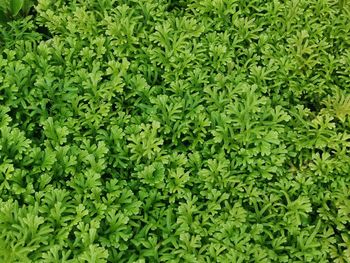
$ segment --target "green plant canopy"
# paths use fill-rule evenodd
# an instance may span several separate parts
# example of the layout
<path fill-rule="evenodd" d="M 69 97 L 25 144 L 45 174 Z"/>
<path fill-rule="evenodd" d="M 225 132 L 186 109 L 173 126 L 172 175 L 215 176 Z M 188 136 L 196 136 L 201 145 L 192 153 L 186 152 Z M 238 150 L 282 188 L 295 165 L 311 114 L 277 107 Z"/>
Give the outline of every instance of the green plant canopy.
<path fill-rule="evenodd" d="M 217 263 L 350 262 L 350 1 L 324 0 L 41 0 L 36 2 L 0 0 L 0 103 L 0 263 L 71 263 L 143 263 L 162 262 Z"/>

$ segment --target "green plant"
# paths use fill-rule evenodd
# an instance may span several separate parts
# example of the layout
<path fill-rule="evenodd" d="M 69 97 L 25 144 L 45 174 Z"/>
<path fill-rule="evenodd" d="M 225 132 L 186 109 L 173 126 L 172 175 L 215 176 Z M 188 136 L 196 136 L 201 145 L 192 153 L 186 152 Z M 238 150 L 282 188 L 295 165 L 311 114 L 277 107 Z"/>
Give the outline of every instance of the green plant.
<path fill-rule="evenodd" d="M 1 42 L 0 51 L 0 262 L 122 262 L 330 262 L 349 263 L 350 191 L 350 18 L 346 11 L 347 1 L 309 0 L 268 1 L 208 0 L 169 1 L 165 0 L 39 0 L 30 16 L 22 16 L 23 9 L 0 25 Z"/>
<path fill-rule="evenodd" d="M 0 22 L 9 21 L 7 20 L 13 19 L 19 16 L 24 16 L 28 15 L 30 10 L 34 5 L 34 1 L 32 0 L 1 0 L 0 3 Z"/>

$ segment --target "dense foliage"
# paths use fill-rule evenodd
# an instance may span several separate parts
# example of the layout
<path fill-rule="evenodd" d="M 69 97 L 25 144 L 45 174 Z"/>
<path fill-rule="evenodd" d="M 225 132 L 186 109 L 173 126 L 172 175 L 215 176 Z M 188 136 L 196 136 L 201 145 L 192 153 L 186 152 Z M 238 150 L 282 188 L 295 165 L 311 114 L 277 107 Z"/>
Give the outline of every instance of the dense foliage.
<path fill-rule="evenodd" d="M 15 18 L 19 16 L 24 16 L 28 15 L 33 6 L 34 2 L 34 0 L 0 0 L 0 22 L 5 22 Z"/>
<path fill-rule="evenodd" d="M 317 0 L 92 0 L 40 0 L 27 15 L 11 16 L 0 27 L 0 262 L 228 262 L 350 262 L 350 10 L 347 1 Z"/>

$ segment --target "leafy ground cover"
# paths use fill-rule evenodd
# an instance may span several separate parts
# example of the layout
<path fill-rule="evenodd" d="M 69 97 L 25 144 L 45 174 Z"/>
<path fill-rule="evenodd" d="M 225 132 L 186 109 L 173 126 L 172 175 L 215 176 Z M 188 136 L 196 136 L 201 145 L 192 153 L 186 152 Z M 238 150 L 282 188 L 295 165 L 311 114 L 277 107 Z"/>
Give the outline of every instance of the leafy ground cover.
<path fill-rule="evenodd" d="M 33 8 L 22 9 L 21 1 L 3 8 L 0 35 L 0 262 L 194 262 L 350 262 L 350 14 L 348 1 L 314 0 L 176 0 L 39 0 Z"/>

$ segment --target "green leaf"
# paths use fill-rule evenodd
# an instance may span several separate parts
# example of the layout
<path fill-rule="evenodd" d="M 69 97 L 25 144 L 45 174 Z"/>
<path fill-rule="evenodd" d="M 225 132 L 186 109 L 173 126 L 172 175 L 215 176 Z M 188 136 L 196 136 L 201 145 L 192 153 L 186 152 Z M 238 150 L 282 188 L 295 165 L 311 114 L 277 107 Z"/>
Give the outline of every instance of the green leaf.
<path fill-rule="evenodd" d="M 10 0 L 10 11 L 12 16 L 16 16 L 19 12 L 23 6 L 24 2 L 24 0 Z"/>
<path fill-rule="evenodd" d="M 22 8 L 24 14 L 28 14 L 30 10 L 33 6 L 34 5 L 34 1 L 30 0 L 24 0 L 24 2 Z"/>

